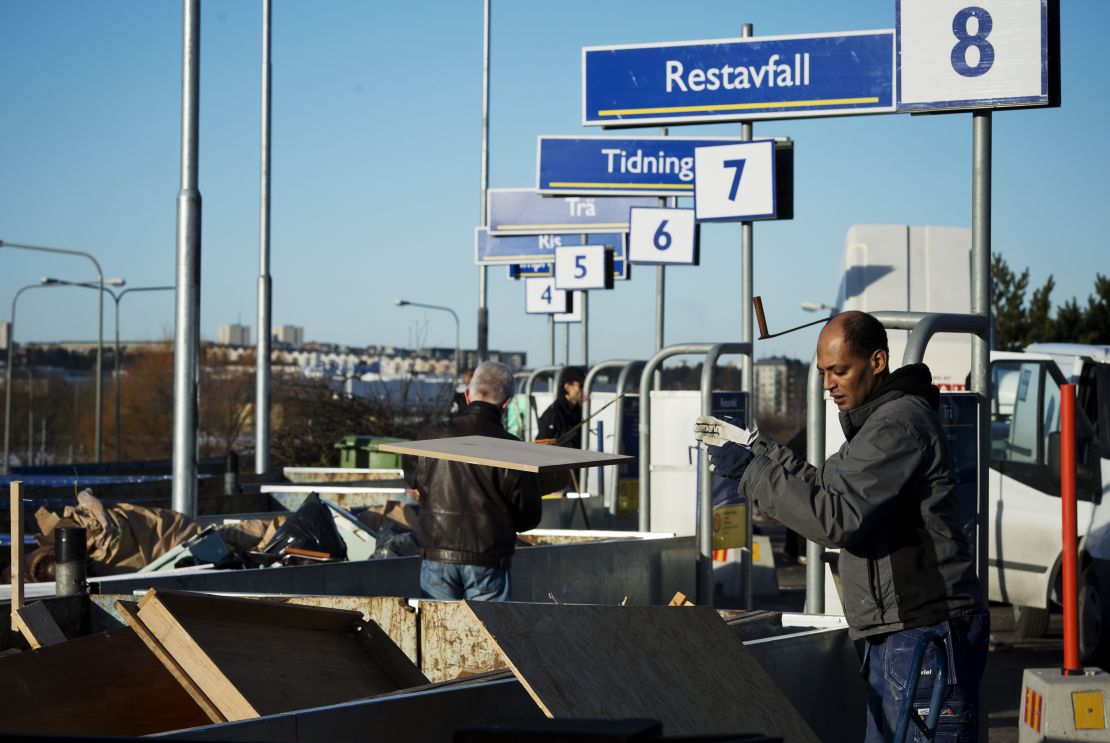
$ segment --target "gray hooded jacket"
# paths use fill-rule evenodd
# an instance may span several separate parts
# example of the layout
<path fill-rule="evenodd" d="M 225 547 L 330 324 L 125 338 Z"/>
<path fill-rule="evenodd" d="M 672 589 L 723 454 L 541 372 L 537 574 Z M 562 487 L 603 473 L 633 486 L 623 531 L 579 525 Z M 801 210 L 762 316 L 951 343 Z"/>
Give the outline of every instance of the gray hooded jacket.
<path fill-rule="evenodd" d="M 840 548 L 839 567 L 845 612 L 852 637 L 856 638 L 923 626 L 971 612 L 984 605 L 968 541 L 960 527 L 960 509 L 954 493 L 953 465 L 938 415 L 939 394 L 925 364 L 903 367 L 889 376 L 863 405 L 839 415 L 847 442 L 818 469 L 762 435 L 752 446 L 756 456 L 740 481 L 741 492 L 779 522 L 821 545 Z"/>

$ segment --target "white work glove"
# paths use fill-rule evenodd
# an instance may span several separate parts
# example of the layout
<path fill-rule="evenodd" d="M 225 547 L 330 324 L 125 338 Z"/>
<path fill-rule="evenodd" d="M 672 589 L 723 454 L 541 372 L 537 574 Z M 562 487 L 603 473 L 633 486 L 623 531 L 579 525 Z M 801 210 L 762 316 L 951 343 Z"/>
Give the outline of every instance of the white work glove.
<path fill-rule="evenodd" d="M 722 419 L 710 416 L 702 416 L 696 419 L 694 427 L 694 436 L 702 445 L 722 447 L 726 442 L 731 442 L 745 446 L 751 446 L 758 436 L 758 428 L 749 430 Z"/>

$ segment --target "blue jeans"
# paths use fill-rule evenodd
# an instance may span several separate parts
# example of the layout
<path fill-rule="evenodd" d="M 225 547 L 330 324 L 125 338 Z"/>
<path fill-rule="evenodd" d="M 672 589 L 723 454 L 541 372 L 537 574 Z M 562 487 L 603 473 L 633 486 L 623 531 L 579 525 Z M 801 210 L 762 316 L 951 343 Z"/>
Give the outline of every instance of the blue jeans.
<path fill-rule="evenodd" d="M 941 699 L 941 711 L 934 738 L 926 739 L 910 717 L 906 741 L 924 741 L 974 743 L 978 740 L 979 688 L 987 660 L 989 637 L 989 612 L 982 610 L 973 614 L 928 626 L 905 630 L 867 639 L 861 673 L 868 682 L 866 743 L 884 743 L 892 740 L 907 688 L 907 675 L 918 639 L 932 631 L 943 636 L 948 667 L 947 687 Z M 927 714 L 937 671 L 937 647 L 932 643 L 924 656 L 912 706 L 923 720 Z"/>
<path fill-rule="evenodd" d="M 421 562 L 420 582 L 422 598 L 441 600 L 509 601 L 510 593 L 510 578 L 508 569 L 493 568 L 471 565 L 439 562 L 425 559 Z"/>

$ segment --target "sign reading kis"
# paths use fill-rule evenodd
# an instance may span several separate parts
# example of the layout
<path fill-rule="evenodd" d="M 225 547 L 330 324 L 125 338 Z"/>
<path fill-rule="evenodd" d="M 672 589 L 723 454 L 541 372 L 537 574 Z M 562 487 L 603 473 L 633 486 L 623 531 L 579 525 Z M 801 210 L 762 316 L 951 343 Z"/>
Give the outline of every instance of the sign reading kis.
<path fill-rule="evenodd" d="M 565 290 L 613 289 L 613 251 L 601 245 L 579 246 L 558 248 L 555 252 L 555 287 Z"/>
<path fill-rule="evenodd" d="M 632 263 L 658 264 L 675 264 L 698 265 L 698 229 L 692 209 L 654 207 L 650 208 L 634 208 L 631 212 L 631 230 L 629 242 L 629 257 Z"/>
<path fill-rule="evenodd" d="M 1059 0 L 899 0 L 897 4 L 898 105 L 901 111 L 964 109 L 1059 105 Z"/>
<path fill-rule="evenodd" d="M 478 227 L 475 231 L 475 263 L 479 265 L 501 263 L 529 263 L 550 262 L 554 260 L 554 250 L 562 246 L 583 244 L 582 234 L 568 234 L 560 235 L 548 234 L 526 235 L 491 236 L 486 228 Z M 626 233 L 597 233 L 589 235 L 588 242 L 610 246 L 616 251 L 618 259 L 623 258 L 625 251 Z"/>
<path fill-rule="evenodd" d="M 583 125 L 630 126 L 881 113 L 894 112 L 894 31 L 883 30 L 828 34 L 762 37 L 583 48 Z"/>
<path fill-rule="evenodd" d="M 696 185 L 695 196 L 695 216 L 698 221 L 714 221 L 772 219 L 776 217 L 775 154 L 773 143 L 768 140 L 710 147 L 700 147 L 695 150 Z"/>
<path fill-rule="evenodd" d="M 526 299 L 526 314 L 545 314 L 564 313 L 569 311 L 569 301 L 568 292 L 559 290 L 555 287 L 553 278 L 525 279 Z"/>

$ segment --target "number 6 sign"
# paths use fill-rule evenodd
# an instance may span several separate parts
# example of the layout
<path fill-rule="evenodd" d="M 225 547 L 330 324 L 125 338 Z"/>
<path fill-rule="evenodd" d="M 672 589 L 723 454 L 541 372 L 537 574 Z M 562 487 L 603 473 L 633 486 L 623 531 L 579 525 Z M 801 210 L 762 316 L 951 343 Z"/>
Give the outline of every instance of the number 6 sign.
<path fill-rule="evenodd" d="M 692 209 L 642 207 L 633 207 L 630 212 L 629 258 L 631 263 L 652 264 L 675 264 L 698 265 L 698 230 Z"/>
<path fill-rule="evenodd" d="M 1058 105 L 1059 15 L 1058 0 L 899 0 L 897 5 L 898 107 L 901 111 L 964 109 Z"/>

